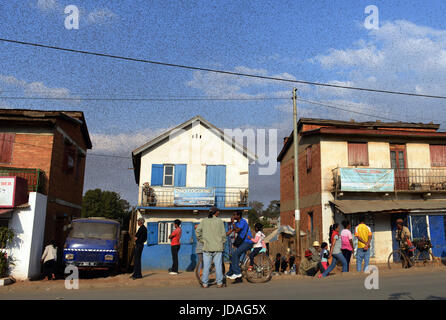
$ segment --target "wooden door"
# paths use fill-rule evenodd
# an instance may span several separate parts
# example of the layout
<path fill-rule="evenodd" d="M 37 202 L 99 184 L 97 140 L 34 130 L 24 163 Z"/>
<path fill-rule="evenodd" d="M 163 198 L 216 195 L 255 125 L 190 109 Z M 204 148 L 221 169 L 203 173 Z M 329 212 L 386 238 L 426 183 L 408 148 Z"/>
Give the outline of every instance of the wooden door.
<path fill-rule="evenodd" d="M 406 146 L 404 145 L 390 144 L 390 150 L 391 166 L 394 170 L 395 178 L 395 190 L 408 190 L 409 184 L 408 174 L 407 169 Z"/>

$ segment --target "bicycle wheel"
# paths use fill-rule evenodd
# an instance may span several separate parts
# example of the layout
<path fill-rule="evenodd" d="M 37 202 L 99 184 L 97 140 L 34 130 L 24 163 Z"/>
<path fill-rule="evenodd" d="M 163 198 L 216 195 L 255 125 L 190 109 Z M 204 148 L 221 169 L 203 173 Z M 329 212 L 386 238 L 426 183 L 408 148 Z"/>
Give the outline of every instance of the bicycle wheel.
<path fill-rule="evenodd" d="M 433 267 L 434 265 L 434 261 L 435 261 L 434 257 L 430 251 L 418 251 L 415 256 L 414 261 L 415 266 L 418 267 Z"/>
<path fill-rule="evenodd" d="M 402 268 L 406 268 L 410 265 L 405 254 L 399 249 L 392 251 L 389 255 L 387 260 L 388 268 L 391 269 L 395 269 L 399 268 L 399 265 L 402 265 Z"/>
<path fill-rule="evenodd" d="M 244 267 L 244 272 L 246 279 L 250 282 L 255 283 L 268 282 L 272 277 L 273 265 L 271 261 L 268 256 L 264 253 L 259 253 L 254 259 L 254 264 L 251 272 L 248 270 L 249 266 L 249 259 L 246 260 Z"/>

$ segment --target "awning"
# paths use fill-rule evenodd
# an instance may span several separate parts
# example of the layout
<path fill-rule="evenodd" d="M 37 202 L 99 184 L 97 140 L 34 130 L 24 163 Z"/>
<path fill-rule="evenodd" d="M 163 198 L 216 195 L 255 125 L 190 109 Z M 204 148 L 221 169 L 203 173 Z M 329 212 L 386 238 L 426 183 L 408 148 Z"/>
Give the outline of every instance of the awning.
<path fill-rule="evenodd" d="M 14 209 L 0 209 L 0 219 L 3 219 L 10 218 Z"/>
<path fill-rule="evenodd" d="M 336 200 L 334 201 L 330 201 L 338 210 L 345 214 L 378 212 L 397 211 L 426 210 L 439 210 L 441 209 L 446 210 L 446 200 Z"/>
<path fill-rule="evenodd" d="M 287 234 L 291 236 L 295 236 L 295 230 L 291 227 L 287 225 L 282 225 L 276 229 L 264 239 L 265 243 L 267 243 L 277 241 L 280 234 L 283 233 Z M 306 234 L 305 232 L 301 230 L 300 232 L 301 236 L 305 236 Z"/>

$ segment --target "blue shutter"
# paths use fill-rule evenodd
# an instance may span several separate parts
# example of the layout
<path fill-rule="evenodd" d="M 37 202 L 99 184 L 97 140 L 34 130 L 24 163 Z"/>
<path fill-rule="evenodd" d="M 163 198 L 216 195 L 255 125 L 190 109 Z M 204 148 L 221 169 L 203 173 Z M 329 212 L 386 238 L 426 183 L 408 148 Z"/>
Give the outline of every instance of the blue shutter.
<path fill-rule="evenodd" d="M 185 187 L 186 185 L 186 170 L 187 166 L 184 164 L 177 164 L 175 165 L 174 176 L 174 186 L 177 187 Z"/>
<path fill-rule="evenodd" d="M 184 222 L 181 224 L 182 234 L 180 239 L 180 243 L 183 244 L 190 244 L 194 243 L 194 223 L 190 222 Z"/>
<path fill-rule="evenodd" d="M 147 245 L 154 245 L 158 244 L 158 223 L 156 222 L 151 222 L 147 224 Z"/>
<path fill-rule="evenodd" d="M 163 184 L 163 172 L 164 166 L 161 164 L 152 164 L 151 179 L 151 186 L 162 186 Z"/>
<path fill-rule="evenodd" d="M 215 187 L 215 195 L 216 197 L 215 202 L 215 206 L 221 208 L 225 207 L 225 203 L 226 181 L 226 165 L 208 165 L 206 168 L 206 187 Z"/>

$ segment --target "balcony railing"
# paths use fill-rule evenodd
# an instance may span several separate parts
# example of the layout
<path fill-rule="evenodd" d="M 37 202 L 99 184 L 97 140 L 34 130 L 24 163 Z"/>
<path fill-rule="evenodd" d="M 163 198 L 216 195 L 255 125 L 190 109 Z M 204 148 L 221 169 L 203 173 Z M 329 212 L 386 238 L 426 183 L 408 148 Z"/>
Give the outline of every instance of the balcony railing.
<path fill-rule="evenodd" d="M 28 192 L 37 192 L 45 194 L 45 172 L 39 169 L 17 168 L 4 167 L 0 167 L 0 176 L 17 176 L 26 179 L 28 183 Z"/>
<path fill-rule="evenodd" d="M 248 207 L 248 188 L 238 187 L 209 188 L 181 187 L 166 187 L 156 186 L 150 187 L 140 187 L 140 206 L 149 207 L 207 207 L 216 206 L 220 208 L 229 207 Z"/>
<path fill-rule="evenodd" d="M 375 168 L 337 168 L 333 170 L 333 182 L 334 192 L 350 191 L 365 192 L 391 192 L 396 191 L 429 192 L 431 191 L 446 192 L 446 169 L 436 168 L 413 168 L 397 169 Z"/>

